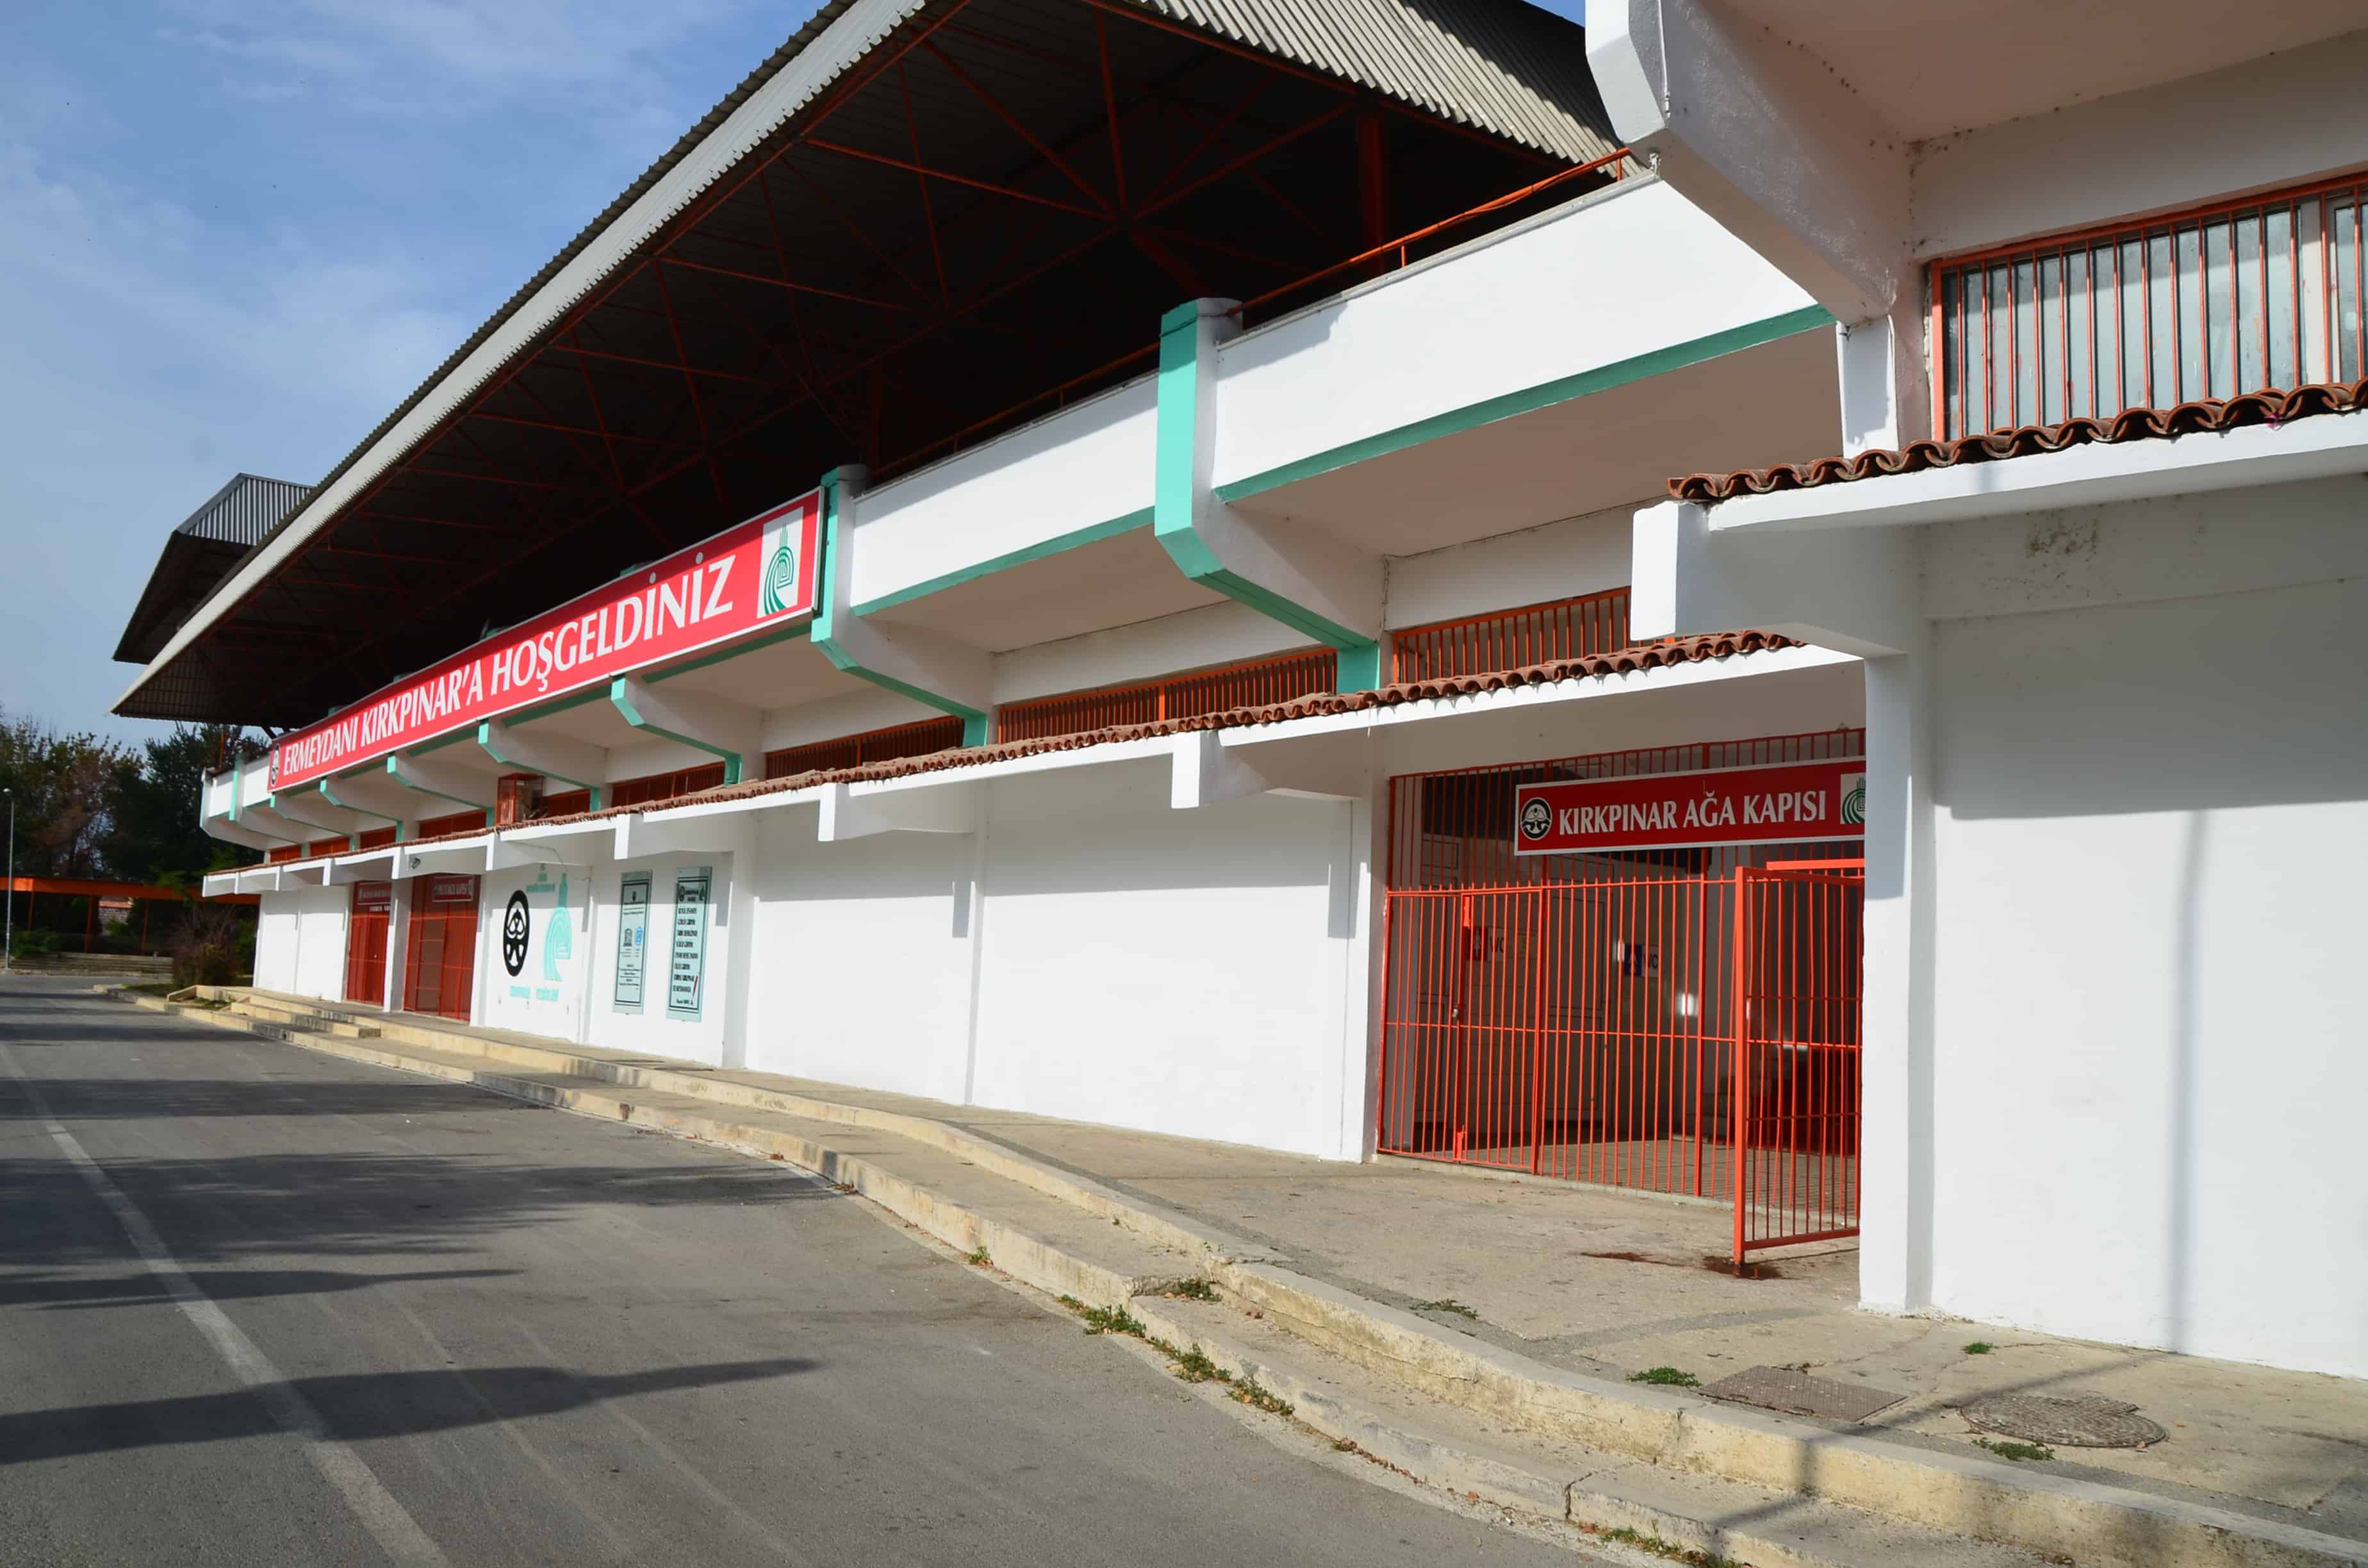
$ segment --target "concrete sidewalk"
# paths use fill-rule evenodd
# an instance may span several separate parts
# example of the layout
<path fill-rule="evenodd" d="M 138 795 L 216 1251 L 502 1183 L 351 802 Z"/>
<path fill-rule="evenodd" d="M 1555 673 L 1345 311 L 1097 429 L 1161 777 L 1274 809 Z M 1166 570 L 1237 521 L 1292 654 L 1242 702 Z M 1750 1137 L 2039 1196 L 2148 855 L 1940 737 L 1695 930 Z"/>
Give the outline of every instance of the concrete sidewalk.
<path fill-rule="evenodd" d="M 1725 1208 L 1398 1161 L 1355 1166 L 583 1048 L 528 1036 L 266 994 L 230 993 L 232 1010 L 196 1016 L 354 1056 L 773 1154 L 853 1186 L 906 1220 L 1042 1289 L 1117 1308 L 1297 1396 L 1389 1462 L 1450 1484 L 1577 1520 L 1639 1521 L 1645 1533 L 1762 1563 L 1876 1561 L 1843 1525 L 1776 1500 L 1808 1493 L 1878 1518 L 2064 1561 L 2219 1563 L 2368 1562 L 2368 1384 L 1854 1309 L 1856 1254 L 1830 1243 L 1772 1255 L 1774 1278 L 1739 1279 L 1725 1270 Z M 2001 1392 L 2101 1395 L 2139 1406 L 2169 1437 L 2145 1449 L 2058 1449 L 2055 1460 L 2009 1464 L 1978 1449 L 1960 1406 Z M 1660 1366 L 1711 1382 L 1748 1368 L 1787 1368 L 1896 1397 L 1855 1422 L 1767 1412 L 1625 1381 Z M 1935 1540 L 1892 1540 L 1896 1561 L 1968 1560 Z M 1201 1278 L 1221 1288 L 1214 1304 L 1162 1296 L 1176 1282 Z"/>

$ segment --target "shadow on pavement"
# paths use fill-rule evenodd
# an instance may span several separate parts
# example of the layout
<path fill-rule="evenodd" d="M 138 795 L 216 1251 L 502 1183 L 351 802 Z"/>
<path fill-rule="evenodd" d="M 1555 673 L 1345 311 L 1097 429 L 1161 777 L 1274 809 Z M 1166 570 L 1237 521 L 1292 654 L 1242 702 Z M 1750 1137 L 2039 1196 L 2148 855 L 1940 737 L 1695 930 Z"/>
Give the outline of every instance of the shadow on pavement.
<path fill-rule="evenodd" d="M 168 1236 L 176 1259 L 189 1267 L 257 1255 L 333 1256 L 381 1254 L 433 1255 L 475 1251 L 476 1239 L 493 1232 L 545 1223 L 586 1207 L 772 1206 L 835 1199 L 839 1195 L 814 1182 L 785 1179 L 778 1166 L 750 1163 L 542 1164 L 490 1157 L 306 1153 L 204 1158 L 109 1158 L 105 1168 L 116 1186 Z M 130 1263 L 132 1255 L 120 1225 L 91 1222 L 92 1196 L 80 1173 L 60 1159 L 0 1159 L 0 1264 L 21 1268 Z"/>
<path fill-rule="evenodd" d="M 302 1398 L 321 1418 L 321 1436 L 346 1442 L 413 1436 L 496 1422 L 562 1414 L 620 1397 L 782 1377 L 812 1369 L 816 1362 L 787 1358 L 658 1369 L 616 1375 L 580 1375 L 563 1368 L 538 1365 L 294 1378 L 282 1386 Z M 0 1415 L 0 1466 L 149 1447 L 249 1437 L 280 1431 L 261 1391 L 245 1390 L 214 1394 Z"/>
<path fill-rule="evenodd" d="M 263 1299 L 288 1295 L 337 1293 L 396 1283 L 434 1283 L 513 1278 L 521 1271 L 504 1267 L 435 1271 L 359 1273 L 310 1269 L 188 1270 L 187 1277 L 206 1297 L 218 1301 Z M 108 1277 L 28 1272 L 0 1278 L 0 1308 L 26 1306 L 59 1311 L 162 1303 L 175 1299 L 155 1274 L 144 1271 L 140 1274 Z"/>

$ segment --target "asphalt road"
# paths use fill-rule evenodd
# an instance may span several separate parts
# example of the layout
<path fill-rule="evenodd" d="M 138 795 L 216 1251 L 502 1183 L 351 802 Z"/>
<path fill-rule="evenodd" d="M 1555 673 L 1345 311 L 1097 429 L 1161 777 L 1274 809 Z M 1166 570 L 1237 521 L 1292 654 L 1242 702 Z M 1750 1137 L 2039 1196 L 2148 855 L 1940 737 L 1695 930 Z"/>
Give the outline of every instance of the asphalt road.
<path fill-rule="evenodd" d="M 56 982 L 0 981 L 0 1564 L 1508 1564 L 1581 1563 L 1565 1548 L 1425 1501 L 1291 1428 L 1214 1400 L 887 1223 L 858 1200 L 770 1165 L 97 1000 Z"/>

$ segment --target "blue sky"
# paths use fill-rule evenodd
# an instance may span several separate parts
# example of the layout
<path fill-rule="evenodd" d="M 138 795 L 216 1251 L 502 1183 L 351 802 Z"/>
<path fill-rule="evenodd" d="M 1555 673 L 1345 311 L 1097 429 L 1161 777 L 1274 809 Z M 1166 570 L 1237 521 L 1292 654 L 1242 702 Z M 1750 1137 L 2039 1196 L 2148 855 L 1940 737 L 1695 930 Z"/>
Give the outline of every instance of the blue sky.
<path fill-rule="evenodd" d="M 9 543 L 0 586 L 0 709 L 139 739 L 162 727 L 111 718 L 106 709 L 136 672 L 109 654 L 165 534 L 236 470 L 314 482 L 582 225 L 804 19 L 811 6 L 679 0 L 92 0 L 78 6 L 12 6 L 0 34 L 0 532 Z"/>

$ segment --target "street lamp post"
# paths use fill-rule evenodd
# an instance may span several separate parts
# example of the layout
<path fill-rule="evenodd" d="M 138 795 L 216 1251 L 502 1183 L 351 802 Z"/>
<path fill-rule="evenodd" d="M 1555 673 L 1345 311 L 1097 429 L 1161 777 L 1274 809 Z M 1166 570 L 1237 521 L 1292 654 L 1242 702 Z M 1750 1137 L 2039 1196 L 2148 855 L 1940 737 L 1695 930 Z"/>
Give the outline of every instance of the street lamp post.
<path fill-rule="evenodd" d="M 12 972 L 13 952 L 14 835 L 16 813 L 13 789 L 0 790 L 7 798 L 9 813 L 6 858 L 5 915 L 0 915 L 0 973 Z"/>

